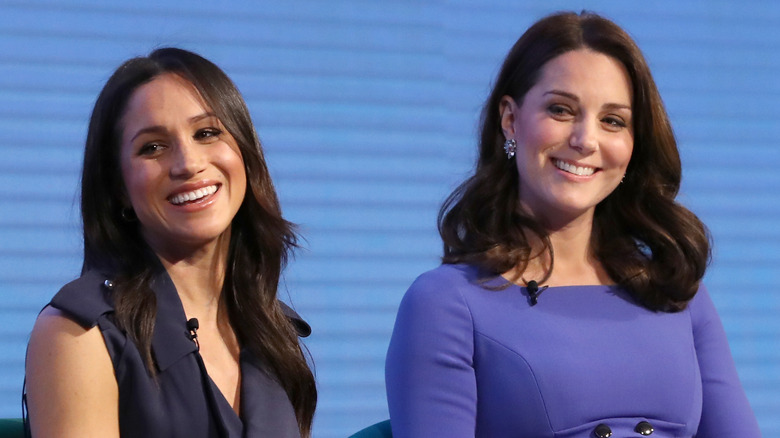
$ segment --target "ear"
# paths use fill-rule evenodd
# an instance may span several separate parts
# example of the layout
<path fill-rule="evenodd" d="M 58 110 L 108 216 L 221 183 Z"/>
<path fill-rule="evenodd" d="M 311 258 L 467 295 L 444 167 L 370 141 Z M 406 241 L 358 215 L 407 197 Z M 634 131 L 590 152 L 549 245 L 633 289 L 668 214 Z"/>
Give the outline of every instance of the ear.
<path fill-rule="evenodd" d="M 501 98 L 499 105 L 499 110 L 501 126 L 505 139 L 515 138 L 515 129 L 514 125 L 519 109 L 518 105 L 512 97 L 506 95 Z"/>

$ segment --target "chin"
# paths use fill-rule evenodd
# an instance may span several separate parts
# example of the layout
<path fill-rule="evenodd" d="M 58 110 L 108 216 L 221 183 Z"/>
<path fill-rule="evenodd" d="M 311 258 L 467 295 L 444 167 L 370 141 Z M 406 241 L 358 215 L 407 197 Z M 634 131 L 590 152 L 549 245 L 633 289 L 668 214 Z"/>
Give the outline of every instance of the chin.
<path fill-rule="evenodd" d="M 217 240 L 224 235 L 227 230 L 220 227 L 219 228 L 209 229 L 200 229 L 194 232 L 192 229 L 182 230 L 172 236 L 170 240 L 178 242 L 180 245 L 192 247 L 204 246 Z"/>

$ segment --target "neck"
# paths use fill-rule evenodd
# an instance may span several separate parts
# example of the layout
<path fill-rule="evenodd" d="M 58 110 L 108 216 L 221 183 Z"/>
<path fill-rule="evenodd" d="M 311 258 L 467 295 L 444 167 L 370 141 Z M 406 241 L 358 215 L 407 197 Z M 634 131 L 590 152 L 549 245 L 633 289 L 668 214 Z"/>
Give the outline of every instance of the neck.
<path fill-rule="evenodd" d="M 552 227 L 547 224 L 549 238 L 553 253 L 553 260 L 550 259 L 550 254 L 544 250 L 544 245 L 535 235 L 529 233 L 532 257 L 521 277 L 524 282 L 532 280 L 541 281 L 549 271 L 549 276 L 543 283 L 552 286 L 607 284 L 613 283 L 604 270 L 600 262 L 594 256 L 591 243 L 593 227 L 593 214 L 588 214 L 566 223 L 559 223 Z"/>
<path fill-rule="evenodd" d="M 188 318 L 195 317 L 199 319 L 202 325 L 204 321 L 216 321 L 218 316 L 220 298 L 226 270 L 229 240 L 229 236 L 223 235 L 215 241 L 184 254 L 174 254 L 170 252 L 161 251 L 157 254 L 173 282 Z"/>

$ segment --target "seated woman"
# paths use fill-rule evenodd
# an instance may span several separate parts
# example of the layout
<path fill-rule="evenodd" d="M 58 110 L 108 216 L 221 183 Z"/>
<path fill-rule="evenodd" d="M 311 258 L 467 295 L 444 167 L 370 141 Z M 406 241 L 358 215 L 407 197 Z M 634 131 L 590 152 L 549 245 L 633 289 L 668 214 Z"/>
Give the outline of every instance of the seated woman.
<path fill-rule="evenodd" d="M 645 60 L 633 40 L 615 24 L 595 14 L 558 13 L 538 21 L 518 40 L 506 58 L 483 111 L 479 156 L 475 173 L 453 192 L 440 211 L 439 226 L 444 245 L 443 265 L 418 277 L 401 303 L 387 357 L 386 378 L 393 437 L 636 437 L 759 437 L 760 432 L 737 375 L 720 320 L 701 281 L 710 255 L 708 232 L 696 216 L 675 201 L 681 181 L 680 158 L 669 120 Z"/>
<path fill-rule="evenodd" d="M 83 165 L 81 207 L 83 223 L 84 257 L 82 276 L 62 288 L 38 317 L 30 340 L 27 361 L 27 400 L 33 437 L 292 437 L 309 436 L 316 402 L 316 386 L 297 336 L 307 336 L 311 329 L 295 312 L 277 300 L 277 286 L 281 270 L 297 240 L 291 223 L 284 220 L 246 104 L 230 79 L 213 63 L 189 51 L 169 48 L 154 51 L 147 57 L 130 59 L 118 68 L 100 92 L 90 120 Z"/>

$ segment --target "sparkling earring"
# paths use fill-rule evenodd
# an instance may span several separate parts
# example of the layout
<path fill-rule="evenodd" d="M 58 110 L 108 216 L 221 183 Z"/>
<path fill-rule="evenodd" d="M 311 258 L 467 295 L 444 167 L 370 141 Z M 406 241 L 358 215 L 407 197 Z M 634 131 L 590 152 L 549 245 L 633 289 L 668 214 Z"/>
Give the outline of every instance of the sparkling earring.
<path fill-rule="evenodd" d="M 507 159 L 510 159 L 515 156 L 516 151 L 517 147 L 516 141 L 513 139 L 507 139 L 504 144 L 503 148 L 507 155 Z"/>

